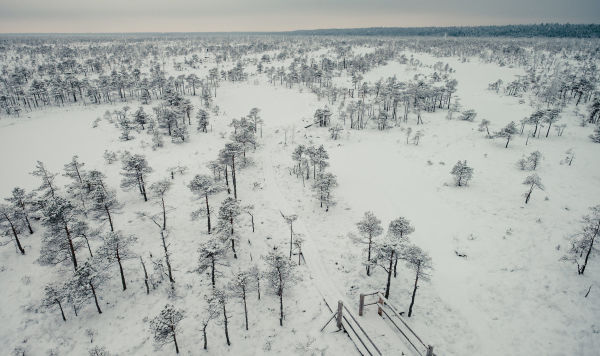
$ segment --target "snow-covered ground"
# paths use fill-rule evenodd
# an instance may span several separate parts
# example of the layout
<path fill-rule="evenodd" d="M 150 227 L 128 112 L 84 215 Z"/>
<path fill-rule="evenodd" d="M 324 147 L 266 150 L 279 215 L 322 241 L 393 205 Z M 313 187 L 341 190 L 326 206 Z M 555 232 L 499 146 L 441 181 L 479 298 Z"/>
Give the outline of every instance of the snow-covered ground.
<path fill-rule="evenodd" d="M 501 139 L 488 139 L 477 128 L 479 119 L 489 119 L 491 131 L 531 114 L 529 104 L 487 90 L 487 84 L 501 78 L 507 83 L 523 71 L 479 62 L 475 59 L 465 63 L 453 58 L 443 58 L 455 71 L 461 104 L 478 112 L 476 123 L 445 119 L 446 111 L 423 114 L 424 124 L 418 126 L 412 113 L 407 123 L 386 131 L 343 131 L 339 140 L 331 140 L 326 129 L 307 127 L 316 109 L 326 105 L 306 90 L 271 85 L 263 75 L 242 83 L 222 83 L 215 101 L 222 113 L 212 120 L 212 131 L 206 134 L 193 131 L 189 142 L 152 150 L 149 136 L 140 132 L 133 141 L 118 141 L 118 129 L 104 120 L 94 129 L 91 122 L 114 105 L 55 108 L 0 120 L 0 193 L 6 197 L 15 185 L 29 190 L 39 185 L 38 179 L 28 174 L 40 159 L 55 173 L 76 153 L 88 168 L 102 169 L 112 187 L 119 188 L 120 161 L 107 166 L 101 156 L 105 150 L 145 153 L 154 171 L 149 178 L 151 182 L 167 176 L 167 168 L 179 164 L 188 166 L 188 173 L 176 177 L 168 196 L 171 251 L 177 284 L 175 297 L 168 299 L 166 289 L 145 294 L 140 264 L 137 258 L 124 262 L 130 289 L 121 293 L 116 267 L 108 271 L 113 277 L 99 292 L 104 314 L 98 315 L 90 302 L 76 318 L 69 309 L 65 324 L 55 310 L 42 313 L 39 306 L 44 285 L 71 271 L 41 266 L 35 262 L 39 254 L 40 235 L 22 236 L 27 255 L 18 256 L 10 245 L 0 249 L 0 343 L 3 355 L 17 346 L 26 347 L 30 355 L 46 355 L 51 348 L 61 355 L 84 355 L 91 345 L 104 345 L 117 355 L 160 355 L 172 353 L 170 344 L 161 349 L 154 348 L 147 320 L 157 314 L 167 301 L 187 311 L 179 338 L 182 355 L 203 355 L 200 319 L 210 285 L 210 277 L 196 273 L 198 243 L 208 238 L 203 219 L 191 222 L 190 215 L 202 202 L 194 200 L 186 185 L 196 173 L 210 173 L 206 164 L 215 158 L 226 139 L 230 120 L 246 115 L 252 107 L 259 107 L 264 124 L 259 148 L 249 153 L 250 165 L 238 173 L 239 197 L 244 204 L 254 204 L 256 232 L 252 233 L 248 217 L 244 216 L 239 260 L 227 259 L 232 268 L 256 262 L 273 246 L 285 247 L 290 232 L 280 214 L 298 214 L 297 232 L 304 235 L 307 266 L 298 267 L 303 278 L 287 293 L 285 327 L 278 326 L 278 298 L 264 289 L 260 304 L 252 293 L 249 302 L 250 331 L 245 331 L 242 305 L 238 300 L 230 301 L 232 346 L 226 347 L 221 324 L 209 326 L 209 353 L 238 355 L 275 354 L 351 354 L 357 352 L 349 339 L 330 325 L 323 333 L 319 331 L 332 314 L 323 301 L 334 303 L 341 298 L 356 312 L 359 294 L 383 289 L 386 275 L 379 269 L 368 279 L 364 274 L 362 247 L 352 237 L 364 211 L 373 211 L 387 228 L 388 221 L 400 216 L 408 218 L 416 228 L 410 239 L 431 255 L 434 269 L 430 280 L 419 283 L 414 315 L 407 321 L 428 344 L 434 345 L 437 355 L 597 355 L 600 347 L 600 294 L 597 290 L 600 262 L 592 259 L 584 276 L 577 276 L 574 265 L 559 261 L 568 247 L 566 238 L 580 228 L 579 220 L 600 198 L 599 146 L 586 139 L 590 128 L 581 128 L 570 107 L 565 110 L 562 122 L 569 124 L 564 135 L 528 139 L 517 136 L 506 149 Z M 292 149 L 299 143 L 323 144 L 330 155 L 330 171 L 337 175 L 339 186 L 334 192 L 339 204 L 325 212 L 302 181 L 290 174 Z M 143 202 L 137 193 L 118 189 L 118 197 L 126 206 L 114 219 L 118 229 L 138 236 L 135 251 L 143 256 L 162 254 L 159 232 L 151 222 L 138 218 L 136 211 L 159 212 L 159 205 Z M 368 307 L 363 321 L 386 355 L 396 355 L 403 351 L 399 335 L 377 317 L 375 306 Z M 547 189 L 534 191 L 530 204 L 524 205 L 522 182 L 527 173 L 515 167 L 516 160 L 538 149 L 545 157 L 537 171 Z M 392 283 L 390 300 L 402 310 L 408 310 L 414 275 L 402 265 Z M 419 73 L 429 74 L 432 68 L 413 68 L 393 61 L 364 75 L 371 82 L 394 75 L 403 81 Z M 466 160 L 474 169 L 474 177 L 467 187 L 455 187 L 449 172 L 457 160 Z M 405 143 L 406 127 L 425 132 L 418 146 Z M 572 166 L 559 164 L 570 147 L 577 153 Z M 84 332 L 89 327 L 99 331 L 92 344 Z M 415 54 L 424 64 L 431 65 L 440 59 Z M 228 193 L 223 192 L 212 198 L 214 208 Z M 587 298 L 582 298 L 591 284 L 593 289 Z M 200 98 L 193 97 L 192 104 L 200 106 Z M 341 85 L 348 77 L 333 81 Z"/>

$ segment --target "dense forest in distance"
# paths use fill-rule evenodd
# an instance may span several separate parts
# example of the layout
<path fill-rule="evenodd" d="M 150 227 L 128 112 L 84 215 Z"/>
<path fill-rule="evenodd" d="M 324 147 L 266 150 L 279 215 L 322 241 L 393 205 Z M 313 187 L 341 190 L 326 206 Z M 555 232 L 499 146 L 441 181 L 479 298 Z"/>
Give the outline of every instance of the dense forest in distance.
<path fill-rule="evenodd" d="M 566 38 L 600 38 L 600 24 L 571 24 L 545 23 L 539 24 L 505 25 L 499 26 L 464 26 L 442 27 L 376 27 L 366 28 L 324 29 L 301 30 L 277 32 L 175 32 L 163 33 L 159 32 L 153 33 L 148 32 L 132 33 L 83 33 L 59 34 L 63 37 L 72 40 L 117 38 L 128 39 L 145 39 L 158 36 L 162 38 L 170 38 L 175 39 L 184 37 L 188 39 L 190 35 L 271 35 L 275 34 L 299 36 L 391 36 L 406 37 L 415 36 L 438 37 L 444 36 L 457 37 L 512 37 L 516 38 L 539 37 Z M 0 35 L 0 43 L 4 40 L 34 36 L 44 38 L 58 34 L 58 33 L 10 33 Z"/>
<path fill-rule="evenodd" d="M 305 35 L 325 35 L 330 36 L 334 35 L 347 36 L 441 36 L 464 37 L 527 37 L 596 38 L 600 37 L 600 24 L 557 24 L 544 23 L 540 24 L 516 25 L 490 26 L 468 26 L 446 27 L 384 27 L 341 29 L 324 29 L 291 31 L 290 34 Z"/>

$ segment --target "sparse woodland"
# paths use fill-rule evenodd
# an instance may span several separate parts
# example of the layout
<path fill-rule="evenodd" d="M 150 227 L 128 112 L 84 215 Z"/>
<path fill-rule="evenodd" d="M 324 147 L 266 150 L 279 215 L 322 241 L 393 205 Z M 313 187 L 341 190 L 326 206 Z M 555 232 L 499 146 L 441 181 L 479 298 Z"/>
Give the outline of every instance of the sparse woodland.
<path fill-rule="evenodd" d="M 600 77 L 597 39 L 542 38 L 426 37 L 417 40 L 401 37 L 207 36 L 175 34 L 156 38 L 134 35 L 120 39 L 96 35 L 0 37 L 0 129 L 19 138 L 18 146 L 4 145 L 3 201 L 0 205 L 0 271 L 3 329 L 0 340 L 7 354 L 55 355 L 194 354 L 326 353 L 353 352 L 352 340 L 340 334 L 318 332 L 340 300 L 357 302 L 359 293 L 379 292 L 401 309 L 400 313 L 439 350 L 439 354 L 494 353 L 498 344 L 489 337 L 493 329 L 510 330 L 499 336 L 502 343 L 517 338 L 513 320 L 524 318 L 539 322 L 526 305 L 509 306 L 518 290 L 543 313 L 555 313 L 561 324 L 530 332 L 535 342 L 523 350 L 513 344 L 506 352 L 575 354 L 599 343 L 597 321 L 600 316 L 600 202 L 598 158 L 600 147 Z M 565 341 L 558 351 L 543 343 L 572 328 L 577 339 Z M 370 307 L 367 325 L 386 327 Z M 477 332 L 469 319 L 496 321 Z M 390 348 L 384 354 L 398 354 L 393 343 L 378 341 Z M 49 147 L 39 131 L 56 139 Z M 32 123 L 49 121 L 35 130 Z"/>

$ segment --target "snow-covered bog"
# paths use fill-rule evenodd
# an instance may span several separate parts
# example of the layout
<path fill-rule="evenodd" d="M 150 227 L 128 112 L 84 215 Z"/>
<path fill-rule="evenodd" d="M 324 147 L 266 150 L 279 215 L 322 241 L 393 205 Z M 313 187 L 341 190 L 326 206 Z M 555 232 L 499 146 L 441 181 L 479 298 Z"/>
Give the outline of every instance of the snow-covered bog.
<path fill-rule="evenodd" d="M 592 49 L 596 41 L 529 39 L 518 40 L 357 38 L 195 37 L 129 40 L 61 39 L 31 45 L 15 40 L 0 50 L 4 67 L 0 121 L 0 191 L 7 200 L 0 205 L 0 222 L 5 233 L 0 251 L 0 343 L 4 354 L 32 355 L 295 354 L 426 354 L 429 345 L 437 355 L 503 354 L 595 355 L 600 344 L 600 308 L 598 238 L 600 227 L 600 174 L 597 138 L 599 111 L 597 60 Z M 364 305 L 363 316 L 358 315 L 360 294 L 382 295 L 391 314 L 378 315 L 376 305 Z M 420 339 L 415 346 L 406 340 L 397 327 L 413 330 Z"/>

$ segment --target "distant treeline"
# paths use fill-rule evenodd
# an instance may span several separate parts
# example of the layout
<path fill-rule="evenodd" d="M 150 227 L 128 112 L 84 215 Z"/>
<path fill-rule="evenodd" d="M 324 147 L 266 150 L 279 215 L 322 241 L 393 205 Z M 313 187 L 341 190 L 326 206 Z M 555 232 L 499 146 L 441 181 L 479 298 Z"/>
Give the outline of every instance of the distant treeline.
<path fill-rule="evenodd" d="M 108 33 L 14 33 L 0 34 L 0 43 L 7 41 L 37 41 L 60 40 L 100 41 L 113 40 L 141 41 L 152 40 L 186 39 L 198 37 L 219 38 L 235 38 L 241 36 L 287 35 L 296 36 L 390 36 L 405 37 L 418 36 L 441 37 L 445 36 L 456 37 L 511 37 L 515 38 L 540 37 L 567 38 L 600 38 L 600 24 L 545 24 L 489 26 L 430 27 L 386 27 L 302 30 L 273 32 L 154 32 Z"/>
<path fill-rule="evenodd" d="M 286 34 L 301 35 L 332 36 L 434 36 L 471 37 L 545 37 L 600 38 L 600 24 L 548 24 L 514 25 L 492 26 L 471 26 L 449 27 L 384 27 L 364 28 L 342 29 L 327 29 L 305 30 L 290 31 Z"/>

